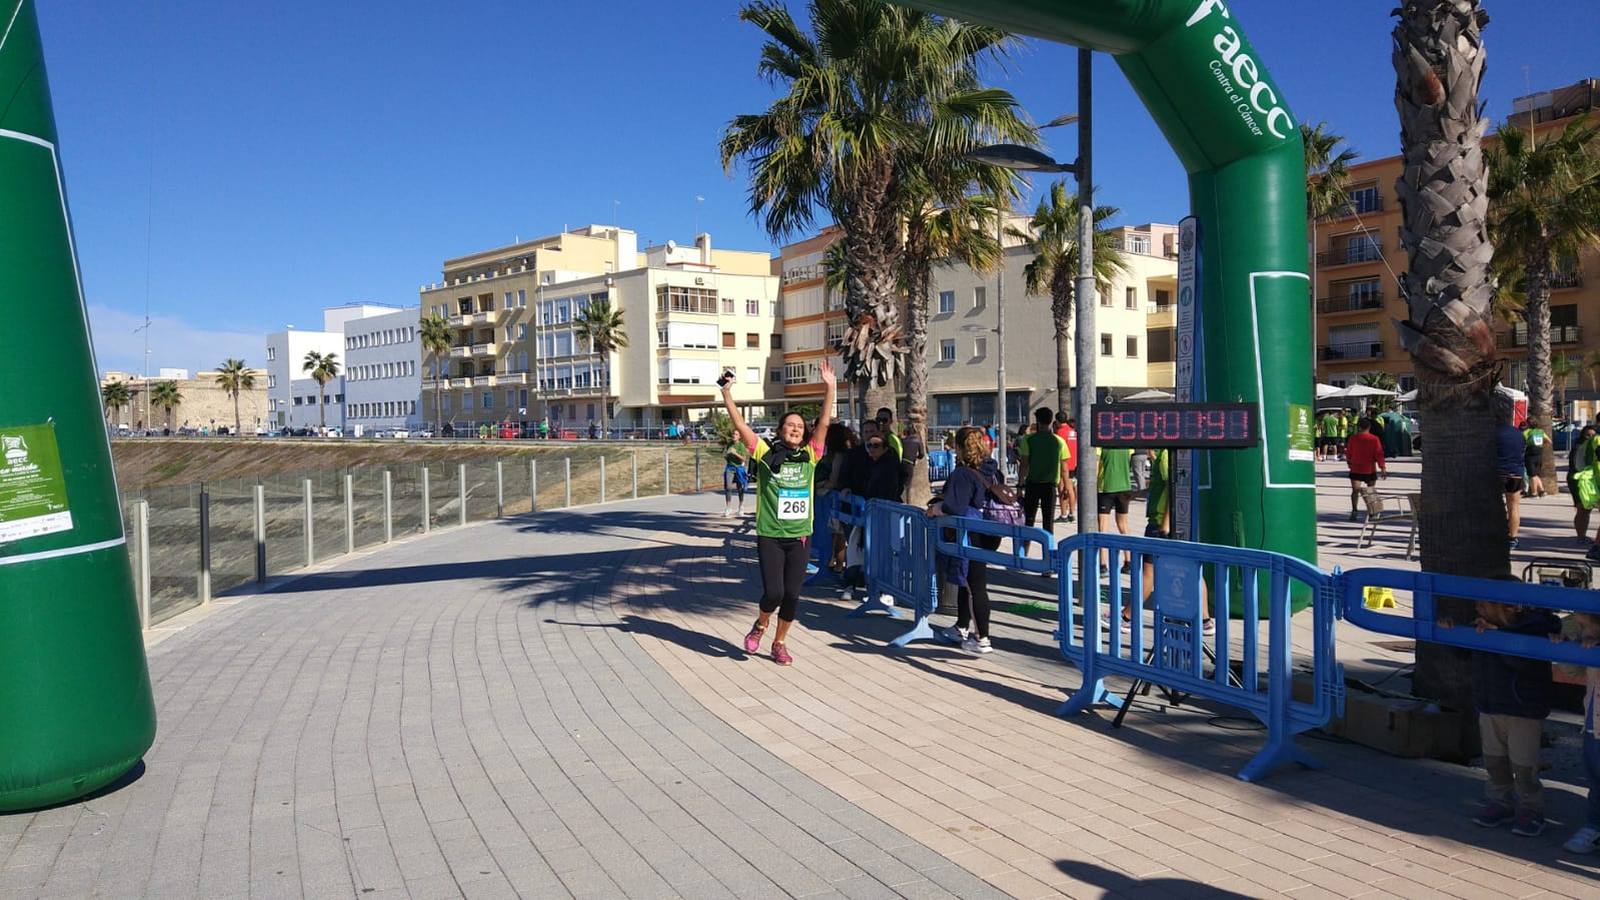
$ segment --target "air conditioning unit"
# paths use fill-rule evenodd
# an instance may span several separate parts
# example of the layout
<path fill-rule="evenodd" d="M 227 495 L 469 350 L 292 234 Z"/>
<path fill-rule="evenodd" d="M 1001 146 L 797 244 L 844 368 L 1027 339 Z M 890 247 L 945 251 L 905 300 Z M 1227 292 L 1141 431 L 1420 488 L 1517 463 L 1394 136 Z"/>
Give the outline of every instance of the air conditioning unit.
<path fill-rule="evenodd" d="M 701 277 L 695 277 L 695 285 L 704 285 L 704 279 Z"/>

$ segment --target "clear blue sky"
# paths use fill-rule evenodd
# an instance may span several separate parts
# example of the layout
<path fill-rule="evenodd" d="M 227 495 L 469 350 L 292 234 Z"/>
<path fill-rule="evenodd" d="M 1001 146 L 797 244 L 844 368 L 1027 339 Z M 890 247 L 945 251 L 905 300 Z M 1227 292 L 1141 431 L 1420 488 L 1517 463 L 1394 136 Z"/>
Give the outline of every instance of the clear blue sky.
<path fill-rule="evenodd" d="M 610 221 L 619 200 L 621 221 L 650 241 L 691 239 L 697 221 L 722 247 L 774 248 L 748 214 L 743 181 L 723 175 L 715 142 L 730 116 L 764 109 L 773 91 L 754 77 L 758 32 L 736 20 L 735 0 L 586 3 L 469 0 L 459 3 L 284 3 L 52 0 L 38 4 L 86 286 L 103 368 L 138 368 L 147 283 L 154 326 L 152 366 L 213 367 L 226 354 L 261 362 L 264 332 L 292 324 L 317 328 L 321 306 L 359 300 L 414 305 L 418 285 L 437 279 L 443 258 L 572 225 Z M 1233 0 L 1232 6 L 1302 121 L 1326 120 L 1367 158 L 1396 152 L 1389 13 L 1398 0 Z M 1493 119 L 1503 118 L 1528 81 L 1536 91 L 1600 74 L 1600 15 L 1593 0 L 1491 0 L 1490 67 L 1485 96 Z M 1097 66 L 1097 175 L 1102 201 L 1124 209 L 1123 222 L 1176 221 L 1188 210 L 1184 174 L 1109 59 Z M 1040 122 L 1076 106 L 1074 50 L 1032 41 L 994 82 L 1015 92 Z M 1058 156 L 1072 156 L 1071 128 L 1053 133 Z"/>

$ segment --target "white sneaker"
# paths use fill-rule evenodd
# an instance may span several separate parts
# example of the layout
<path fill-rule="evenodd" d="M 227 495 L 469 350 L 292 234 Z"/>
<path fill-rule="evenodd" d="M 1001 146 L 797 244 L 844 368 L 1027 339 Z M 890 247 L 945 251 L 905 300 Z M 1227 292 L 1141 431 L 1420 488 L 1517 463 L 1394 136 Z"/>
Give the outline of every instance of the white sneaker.
<path fill-rule="evenodd" d="M 1592 854 L 1600 850 L 1600 828 L 1587 824 L 1576 832 L 1563 844 L 1563 848 L 1569 852 L 1583 854 Z"/>
<path fill-rule="evenodd" d="M 725 508 L 722 514 L 722 518 L 732 518 L 733 514 L 732 510 L 728 508 Z"/>
<path fill-rule="evenodd" d="M 986 654 L 992 652 L 991 640 L 987 638 L 979 638 L 974 634 L 969 636 L 962 642 L 962 649 L 966 652 L 974 654 Z"/>

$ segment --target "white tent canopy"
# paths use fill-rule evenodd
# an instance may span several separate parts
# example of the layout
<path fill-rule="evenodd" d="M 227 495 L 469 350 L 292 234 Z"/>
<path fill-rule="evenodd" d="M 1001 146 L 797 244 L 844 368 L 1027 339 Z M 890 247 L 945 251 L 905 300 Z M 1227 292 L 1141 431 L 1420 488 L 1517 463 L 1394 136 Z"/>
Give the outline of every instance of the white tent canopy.
<path fill-rule="evenodd" d="M 1142 402 L 1163 401 L 1175 399 L 1173 393 L 1158 389 L 1151 389 L 1142 391 L 1123 398 L 1123 402 Z"/>
<path fill-rule="evenodd" d="M 1356 399 L 1376 397 L 1394 397 L 1396 392 L 1364 385 L 1356 384 L 1319 397 L 1318 399 Z"/>
<path fill-rule="evenodd" d="M 1524 402 L 1528 399 L 1525 393 L 1517 389 L 1504 385 L 1497 385 L 1496 391 L 1510 398 L 1515 402 Z M 1412 403 L 1416 401 L 1418 396 L 1418 390 L 1413 390 L 1400 395 L 1397 399 L 1402 403 Z"/>
<path fill-rule="evenodd" d="M 1316 398 L 1320 400 L 1338 392 L 1342 389 L 1330 384 L 1318 383 L 1315 386 Z"/>

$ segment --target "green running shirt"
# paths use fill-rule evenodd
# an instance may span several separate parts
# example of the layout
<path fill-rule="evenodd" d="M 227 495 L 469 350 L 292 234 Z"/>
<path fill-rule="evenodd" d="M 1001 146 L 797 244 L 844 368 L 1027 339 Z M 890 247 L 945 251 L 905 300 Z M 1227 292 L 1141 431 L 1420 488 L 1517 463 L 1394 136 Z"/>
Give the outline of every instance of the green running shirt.
<path fill-rule="evenodd" d="M 808 443 L 775 474 L 763 460 L 770 450 L 768 442 L 759 440 L 751 449 L 751 469 L 757 480 L 757 532 L 759 536 L 788 539 L 809 538 L 813 532 L 814 478 L 819 455 L 815 445 Z"/>

